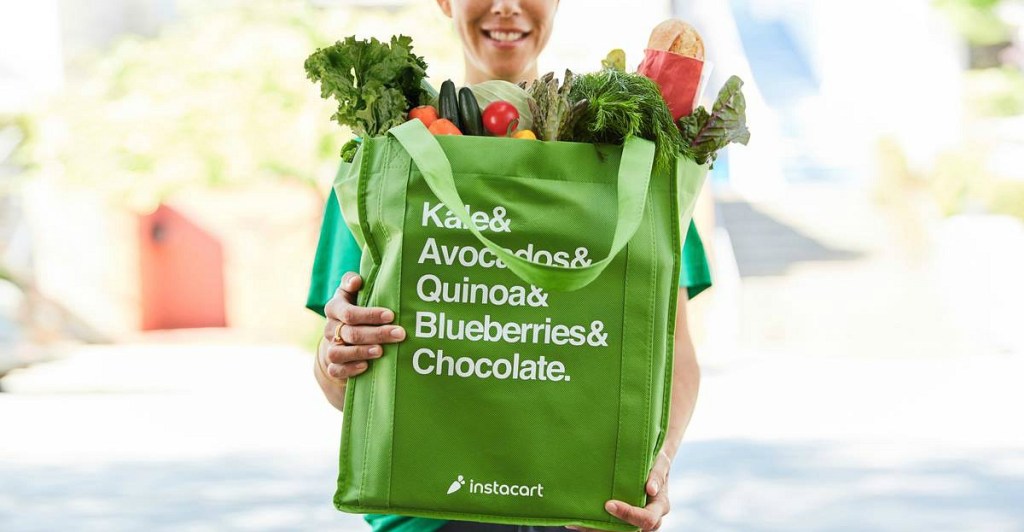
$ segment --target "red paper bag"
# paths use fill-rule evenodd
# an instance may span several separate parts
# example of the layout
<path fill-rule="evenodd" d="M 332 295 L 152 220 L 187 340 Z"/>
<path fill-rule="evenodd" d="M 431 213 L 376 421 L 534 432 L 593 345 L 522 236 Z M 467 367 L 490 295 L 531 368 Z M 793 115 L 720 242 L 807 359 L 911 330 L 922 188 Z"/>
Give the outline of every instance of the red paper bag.
<path fill-rule="evenodd" d="M 704 63 L 703 61 L 666 51 L 647 49 L 643 60 L 636 71 L 657 83 L 675 121 L 682 117 L 691 114 L 695 106 Z"/>

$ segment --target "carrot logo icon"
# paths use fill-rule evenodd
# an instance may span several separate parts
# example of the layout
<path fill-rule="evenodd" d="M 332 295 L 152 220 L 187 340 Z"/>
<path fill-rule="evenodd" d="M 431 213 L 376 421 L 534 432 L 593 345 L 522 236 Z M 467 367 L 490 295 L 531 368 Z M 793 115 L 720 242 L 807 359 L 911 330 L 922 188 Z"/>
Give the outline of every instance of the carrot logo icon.
<path fill-rule="evenodd" d="M 466 484 L 465 480 L 463 475 L 459 475 L 457 479 L 453 482 L 448 489 L 447 494 L 449 495 L 458 491 Z"/>

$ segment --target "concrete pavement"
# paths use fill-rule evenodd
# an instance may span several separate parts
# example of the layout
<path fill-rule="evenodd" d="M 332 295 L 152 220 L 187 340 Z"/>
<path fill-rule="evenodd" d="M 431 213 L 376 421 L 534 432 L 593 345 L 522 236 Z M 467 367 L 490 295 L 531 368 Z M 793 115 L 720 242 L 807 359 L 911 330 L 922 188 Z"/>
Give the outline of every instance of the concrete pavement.
<path fill-rule="evenodd" d="M 108 530 L 193 529 L 208 530 L 358 528 L 359 519 L 336 513 L 330 502 L 340 416 L 317 396 L 308 355 L 294 348 L 214 344 L 184 345 L 132 345 L 78 349 L 62 360 L 18 371 L 3 380 L 8 393 L 0 394 L 0 418 L 3 422 L 0 450 L 0 530 Z"/>
<path fill-rule="evenodd" d="M 3 381 L 8 392 L 0 395 L 3 434 L 0 449 L 0 530 L 365 530 L 359 518 L 336 512 L 331 505 L 340 418 L 319 396 L 312 382 L 309 356 L 295 348 L 224 345 L 132 346 L 84 348 L 59 361 L 15 372 Z M 852 360 L 793 357 L 780 353 L 706 371 L 698 410 L 674 468 L 671 486 L 674 508 L 665 530 L 1022 530 L 1024 517 L 1018 501 L 1024 500 L 1024 428 L 1008 419 L 987 416 L 994 404 L 1022 404 L 1024 394 L 1015 382 L 1024 369 L 1019 357 L 991 357 L 934 364 L 925 358 Z"/>

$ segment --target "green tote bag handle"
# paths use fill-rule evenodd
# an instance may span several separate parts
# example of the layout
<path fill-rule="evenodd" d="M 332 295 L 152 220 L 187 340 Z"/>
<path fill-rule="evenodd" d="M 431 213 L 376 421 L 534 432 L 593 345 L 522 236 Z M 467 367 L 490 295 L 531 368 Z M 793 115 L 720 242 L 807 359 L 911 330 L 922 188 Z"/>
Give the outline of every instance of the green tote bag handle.
<path fill-rule="evenodd" d="M 525 281 L 545 289 L 560 291 L 572 291 L 584 287 L 597 278 L 634 235 L 640 224 L 646 204 L 654 157 L 654 143 L 634 137 L 625 142 L 620 161 L 617 182 L 617 219 L 611 247 L 607 256 L 587 266 L 575 268 L 531 262 L 508 251 L 483 235 L 472 221 L 456 187 L 451 166 L 440 144 L 419 120 L 411 120 L 388 131 L 405 149 L 419 170 L 428 186 L 437 197 L 472 233 L 484 245 L 506 264 L 512 272 Z"/>

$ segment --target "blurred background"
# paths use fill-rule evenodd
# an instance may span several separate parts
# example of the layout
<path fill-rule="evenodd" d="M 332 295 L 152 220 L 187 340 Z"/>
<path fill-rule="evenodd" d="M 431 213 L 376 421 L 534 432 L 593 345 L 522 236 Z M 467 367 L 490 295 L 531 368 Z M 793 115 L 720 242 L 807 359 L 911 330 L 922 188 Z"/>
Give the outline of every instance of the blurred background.
<path fill-rule="evenodd" d="M 346 36 L 411 35 L 434 83 L 463 76 L 460 49 L 450 23 L 430 0 L 189 1 L 185 0 L 1 0 L 0 22 L 0 530 L 364 530 L 360 517 L 337 513 L 331 505 L 341 417 L 319 394 L 309 366 L 323 320 L 303 307 L 323 208 L 347 133 L 328 119 L 333 109 L 305 77 L 302 62 L 312 50 Z M 664 530 L 1024 530 L 1024 392 L 1019 384 L 1024 371 L 1024 2 L 1016 0 L 868 0 L 836 3 L 805 0 L 564 1 L 540 70 L 593 71 L 610 48 L 624 48 L 630 65 L 638 64 L 650 30 L 668 15 L 691 21 L 703 34 L 714 71 L 703 100 L 708 104 L 731 73 L 744 78 L 752 143 L 730 148 L 715 168 L 696 215 L 714 267 L 714 287 L 689 305 L 704 377 L 698 408 L 672 472 L 673 509 Z"/>

